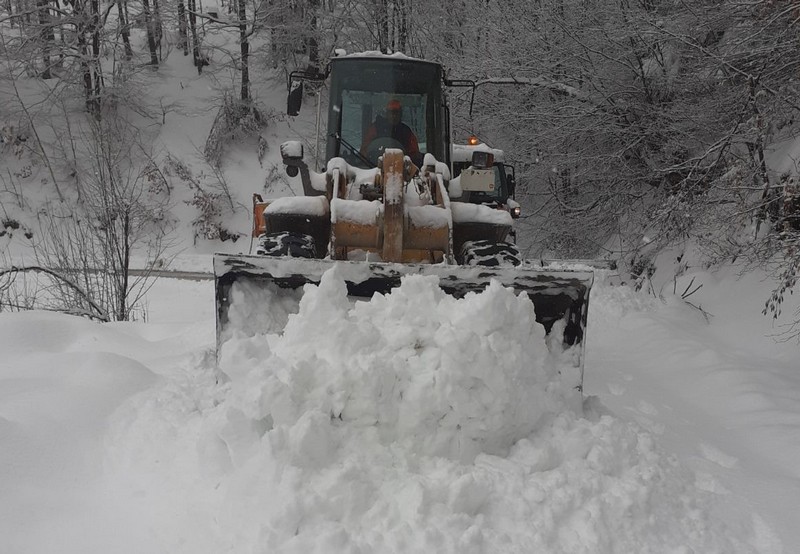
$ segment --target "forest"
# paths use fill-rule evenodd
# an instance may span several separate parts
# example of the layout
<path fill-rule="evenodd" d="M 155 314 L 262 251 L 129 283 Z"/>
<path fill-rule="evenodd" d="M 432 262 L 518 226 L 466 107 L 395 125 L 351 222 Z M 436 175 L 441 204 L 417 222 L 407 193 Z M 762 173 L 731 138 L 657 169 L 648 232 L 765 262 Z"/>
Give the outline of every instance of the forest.
<path fill-rule="evenodd" d="M 517 198 L 523 208 L 518 240 L 527 257 L 614 259 L 641 287 L 654 270 L 653 259 L 666 247 L 689 241 L 702 250 L 707 265 L 741 262 L 744 267 L 769 267 L 777 279 L 774 294 L 765 301 L 765 312 L 779 314 L 784 293 L 793 290 L 800 265 L 800 191 L 795 161 L 777 154 L 797 136 L 800 101 L 800 2 L 773 0 L 479 0 L 428 2 L 408 0 L 227 0 L 218 5 L 198 0 L 2 0 L 0 7 L 0 157 L 4 227 L 8 233 L 21 226 L 7 208 L 23 203 L 22 182 L 32 174 L 51 191 L 48 217 L 41 221 L 36 264 L 3 263 L 0 280 L 31 272 L 59 275 L 57 286 L 100 319 L 127 319 L 136 294 L 128 271 L 133 251 L 155 260 L 169 240 L 172 222 L 168 207 L 176 174 L 191 194 L 196 226 L 207 239 L 231 239 L 223 214 L 235 208 L 223 164 L 229 137 L 247 141 L 281 115 L 261 103 L 261 86 L 283 89 L 292 70 L 322 71 L 336 50 L 396 52 L 441 63 L 450 77 L 475 81 L 474 94 L 455 92 L 451 99 L 454 138 L 462 140 L 472 133 L 505 152 L 517 171 Z M 185 161 L 147 147 L 173 108 L 150 89 L 166 58 L 177 51 L 198 75 L 213 72 L 220 89 L 215 105 L 202 107 L 218 114 L 202 148 L 213 186 L 197 178 Z M 110 267 L 102 276 L 89 271 L 66 277 L 60 268 Z M 89 300 L 85 290 L 102 291 Z"/>

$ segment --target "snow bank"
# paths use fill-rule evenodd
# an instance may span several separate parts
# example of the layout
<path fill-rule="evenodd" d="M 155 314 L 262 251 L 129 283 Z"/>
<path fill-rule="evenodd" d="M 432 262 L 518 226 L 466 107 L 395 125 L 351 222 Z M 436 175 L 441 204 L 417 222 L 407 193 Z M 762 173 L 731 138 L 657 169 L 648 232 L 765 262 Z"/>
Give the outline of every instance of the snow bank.
<path fill-rule="evenodd" d="M 120 413 L 109 454 L 110 465 L 136 484 L 118 495 L 150 506 L 157 533 L 172 552 L 446 552 L 587 552 L 754 552 L 716 517 L 709 495 L 696 490 L 694 477 L 658 450 L 650 433 L 590 408 L 584 418 L 578 393 L 562 382 L 529 303 L 497 285 L 458 301 L 443 294 L 432 277 L 410 276 L 391 294 L 352 304 L 335 270 L 327 273 L 319 286 L 307 286 L 297 313 L 289 315 L 283 334 L 234 338 L 217 371 L 210 363 L 196 364 L 189 379 L 174 381 L 131 403 Z"/>
<path fill-rule="evenodd" d="M 46 553 L 115 552 L 97 533 L 98 528 L 118 524 L 119 536 L 128 536 L 119 505 L 108 503 L 98 479 L 102 473 L 103 437 L 112 414 L 125 399 L 153 385 L 157 378 L 141 363 L 123 354 L 126 350 L 142 352 L 152 345 L 144 341 L 134 341 L 119 327 L 97 324 L 80 318 L 42 312 L 0 313 L 0 433 L 0 549 L 4 552 Z"/>

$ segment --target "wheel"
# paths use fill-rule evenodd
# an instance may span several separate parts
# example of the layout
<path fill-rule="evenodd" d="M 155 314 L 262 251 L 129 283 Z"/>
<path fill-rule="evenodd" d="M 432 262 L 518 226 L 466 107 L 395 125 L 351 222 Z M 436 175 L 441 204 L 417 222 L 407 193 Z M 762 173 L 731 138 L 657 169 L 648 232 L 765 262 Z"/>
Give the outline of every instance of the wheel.
<path fill-rule="evenodd" d="M 265 234 L 259 237 L 256 252 L 257 255 L 271 256 L 284 256 L 298 258 L 316 258 L 314 239 L 310 236 L 302 233 L 282 232 Z"/>
<path fill-rule="evenodd" d="M 517 266 L 521 264 L 522 260 L 519 250 L 514 244 L 503 242 L 498 243 L 486 240 L 478 240 L 476 241 L 468 241 L 463 244 L 460 251 L 459 260 L 462 265 L 479 266 Z"/>

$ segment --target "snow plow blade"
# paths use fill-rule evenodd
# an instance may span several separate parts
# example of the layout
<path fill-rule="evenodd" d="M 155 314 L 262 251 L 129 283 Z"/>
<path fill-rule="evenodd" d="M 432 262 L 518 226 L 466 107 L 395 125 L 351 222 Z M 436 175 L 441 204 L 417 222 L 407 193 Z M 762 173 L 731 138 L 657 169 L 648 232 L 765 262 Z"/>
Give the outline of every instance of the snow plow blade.
<path fill-rule="evenodd" d="M 494 279 L 518 292 L 525 292 L 534 304 L 537 321 L 542 324 L 549 335 L 554 328 L 563 334 L 563 346 L 576 348 L 575 365 L 583 370 L 583 354 L 585 346 L 588 302 L 594 275 L 591 269 L 553 269 L 517 267 L 496 267 L 350 261 L 245 255 L 215 254 L 214 261 L 216 309 L 217 351 L 231 335 L 233 327 L 240 327 L 244 321 L 249 327 L 255 317 L 229 312 L 236 294 L 233 290 L 235 284 L 257 291 L 270 290 L 273 296 L 258 300 L 248 298 L 249 308 L 255 315 L 271 310 L 272 306 L 251 304 L 270 303 L 270 298 L 289 296 L 301 297 L 303 285 L 319 283 L 323 274 L 334 265 L 338 265 L 351 297 L 371 298 L 375 293 L 386 294 L 399 285 L 402 277 L 409 274 L 437 275 L 441 290 L 455 297 L 462 297 L 469 292 L 481 292 Z M 275 332 L 275 329 L 254 329 L 251 325 L 250 332 Z"/>

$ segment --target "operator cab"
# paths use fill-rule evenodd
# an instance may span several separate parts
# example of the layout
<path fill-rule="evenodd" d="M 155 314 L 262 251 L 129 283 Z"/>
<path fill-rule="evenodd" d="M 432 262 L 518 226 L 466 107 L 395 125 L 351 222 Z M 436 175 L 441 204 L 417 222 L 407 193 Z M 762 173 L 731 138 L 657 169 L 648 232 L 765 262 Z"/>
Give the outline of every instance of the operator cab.
<path fill-rule="evenodd" d="M 331 60 L 331 73 L 328 136 L 326 150 L 326 160 L 340 156 L 350 165 L 363 168 L 375 167 L 385 148 L 400 148 L 420 167 L 424 156 L 428 152 L 442 162 L 449 163 L 449 156 L 445 102 L 442 92 L 443 73 L 440 65 L 397 55 L 382 55 L 378 53 L 341 56 Z"/>

